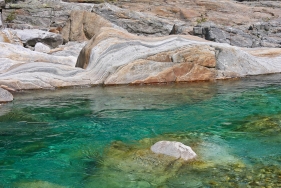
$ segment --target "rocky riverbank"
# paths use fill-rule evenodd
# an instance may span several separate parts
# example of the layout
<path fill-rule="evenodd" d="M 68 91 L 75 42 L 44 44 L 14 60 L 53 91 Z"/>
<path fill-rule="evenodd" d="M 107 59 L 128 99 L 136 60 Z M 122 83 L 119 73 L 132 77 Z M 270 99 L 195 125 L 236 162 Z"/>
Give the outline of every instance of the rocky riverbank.
<path fill-rule="evenodd" d="M 281 23 L 280 17 L 281 13 L 280 5 L 276 1 L 242 2 L 227 0 L 222 2 L 198 0 L 185 2 L 177 1 L 129 1 L 117 1 L 106 3 L 99 1 L 87 1 L 33 0 L 15 1 L 11 0 L 1 4 L 3 15 L 3 25 L 0 34 L 0 84 L 3 89 L 15 90 L 30 89 L 53 88 L 80 85 L 88 85 L 103 84 L 107 85 L 122 84 L 140 84 L 213 80 L 281 72 L 281 51 L 280 47 Z"/>

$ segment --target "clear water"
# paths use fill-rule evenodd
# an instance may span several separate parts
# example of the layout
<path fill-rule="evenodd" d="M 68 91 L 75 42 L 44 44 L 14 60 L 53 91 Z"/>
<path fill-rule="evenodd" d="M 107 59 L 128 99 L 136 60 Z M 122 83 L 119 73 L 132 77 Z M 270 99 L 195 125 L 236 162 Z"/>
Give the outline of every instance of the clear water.
<path fill-rule="evenodd" d="M 26 91 L 16 94 L 14 102 L 6 104 L 0 106 L 0 187 L 129 187 L 231 187 L 264 186 L 281 187 L 281 146 L 281 75 L 268 75 L 235 80 L 228 80 L 211 83 L 204 82 L 180 84 L 135 86 L 101 87 L 64 89 L 52 91 Z M 134 149 L 149 146 L 141 146 L 144 139 L 152 141 L 164 139 L 182 141 L 188 137 L 191 146 L 194 145 L 196 152 L 196 141 L 201 148 L 198 161 L 207 165 L 199 169 L 197 162 L 183 165 L 161 181 L 154 181 L 139 173 L 149 173 L 153 176 L 154 171 L 142 172 L 140 164 L 137 169 L 112 168 L 105 168 L 104 161 L 115 160 L 115 149 L 108 153 L 113 144 L 120 143 L 125 147 Z M 126 159 L 116 157 L 116 166 Z"/>

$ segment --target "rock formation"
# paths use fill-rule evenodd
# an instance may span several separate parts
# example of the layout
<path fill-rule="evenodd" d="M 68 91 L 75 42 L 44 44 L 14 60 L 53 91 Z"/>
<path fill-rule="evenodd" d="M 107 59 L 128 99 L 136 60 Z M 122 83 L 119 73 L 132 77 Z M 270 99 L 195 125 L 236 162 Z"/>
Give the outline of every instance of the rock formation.
<path fill-rule="evenodd" d="M 13 95 L 11 93 L 4 89 L 0 87 L 0 103 L 3 102 L 9 102 L 13 100 Z"/>
<path fill-rule="evenodd" d="M 195 9 L 191 10 L 180 2 L 176 1 L 173 8 L 169 1 L 164 5 L 165 1 L 150 2 L 150 10 L 144 8 L 144 2 L 138 1 L 132 6 L 132 2 L 118 1 L 113 4 L 103 3 L 97 5 L 89 3 L 73 3 L 49 0 L 43 0 L 43 4 L 33 0 L 5 4 L 4 17 L 9 27 L 22 29 L 5 29 L 0 32 L 0 56 L 1 62 L 0 73 L 0 83 L 14 90 L 48 88 L 78 85 L 113 84 L 140 84 L 213 80 L 281 72 L 281 51 L 277 48 L 257 48 L 261 46 L 266 47 L 279 47 L 279 22 L 277 17 L 281 14 L 279 10 L 271 8 L 268 3 L 264 3 L 265 8 L 261 9 L 257 4 L 250 6 L 246 2 L 239 3 L 228 0 L 224 0 L 225 4 L 212 1 L 196 1 L 186 3 Z M 245 7 L 250 13 L 242 13 L 243 18 L 248 25 L 239 24 L 242 18 L 240 15 L 230 23 L 228 21 L 233 17 L 232 13 Z M 50 50 L 38 50 L 45 53 L 36 52 L 40 43 L 49 46 Z M 265 18 L 265 14 L 271 18 L 259 24 L 256 22 Z M 253 18 L 247 15 L 256 11 L 261 11 Z M 227 14 L 220 9 L 225 9 L 230 18 L 221 19 Z M 240 48 L 234 46 L 251 47 L 255 48 Z M 187 33 L 199 36 L 199 37 L 192 36 Z M 273 3 L 273 7 L 279 6 Z M 157 8 L 156 3 L 161 6 Z M 236 25 L 232 26 L 235 20 Z M 33 51 L 36 44 L 37 48 Z"/>
<path fill-rule="evenodd" d="M 108 85 L 117 84 L 130 84 L 180 82 L 192 81 L 221 79 L 271 73 L 281 72 L 280 58 L 281 50 L 277 49 L 245 49 L 231 46 L 227 44 L 223 44 L 206 41 L 200 38 L 188 35 L 171 35 L 163 37 L 147 37 L 134 35 L 108 22 L 101 17 L 93 13 L 81 12 L 75 11 L 73 14 L 82 16 L 84 30 L 75 33 L 80 33 L 76 38 L 78 41 L 79 36 L 86 37 L 85 33 L 94 36 L 81 51 L 77 60 L 77 55 L 72 56 L 71 54 L 63 53 L 63 48 L 58 48 L 58 51 L 62 50 L 60 56 L 35 52 L 25 48 L 11 44 L 5 43 L 0 43 L 0 56 L 3 60 L 1 70 L 0 83 L 14 89 L 31 89 L 61 87 L 75 85 L 87 85 L 104 84 Z M 95 27 L 86 27 L 89 22 L 85 21 L 85 13 Z M 21 35 L 23 41 L 26 45 L 28 40 L 24 40 L 24 35 Z M 15 30 L 18 33 L 23 33 L 24 31 Z M 36 33 L 38 30 L 30 30 Z M 58 34 L 50 33 L 52 36 Z M 82 46 L 77 51 L 80 50 Z"/>
<path fill-rule="evenodd" d="M 197 155 L 196 154 L 192 149 L 192 148 L 183 144 L 182 143 L 173 141 L 174 142 L 168 141 L 160 141 L 151 146 L 151 151 L 157 154 L 162 154 L 175 157 L 175 158 L 182 159 L 186 161 L 190 160 L 195 159 Z"/>

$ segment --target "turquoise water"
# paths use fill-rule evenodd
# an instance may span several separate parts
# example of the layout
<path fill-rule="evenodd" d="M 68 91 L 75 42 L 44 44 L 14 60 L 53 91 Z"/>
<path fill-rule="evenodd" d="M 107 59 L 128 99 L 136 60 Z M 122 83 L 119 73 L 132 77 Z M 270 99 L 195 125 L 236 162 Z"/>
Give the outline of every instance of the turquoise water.
<path fill-rule="evenodd" d="M 135 86 L 100 87 L 84 88 L 60 89 L 52 91 L 26 91 L 16 94 L 14 102 L 0 105 L 0 187 L 123 187 L 245 187 L 250 186 L 281 187 L 281 146 L 281 75 L 268 75 L 235 80 L 178 84 Z M 148 163 L 135 164 L 131 156 L 137 153 L 147 153 L 150 144 L 162 139 L 180 141 L 193 147 L 199 156 L 197 162 L 189 163 L 181 162 L 179 166 L 174 166 L 161 172 L 159 163 L 155 170 L 147 170 Z M 156 181 L 155 177 L 161 177 L 166 171 L 170 174 Z"/>

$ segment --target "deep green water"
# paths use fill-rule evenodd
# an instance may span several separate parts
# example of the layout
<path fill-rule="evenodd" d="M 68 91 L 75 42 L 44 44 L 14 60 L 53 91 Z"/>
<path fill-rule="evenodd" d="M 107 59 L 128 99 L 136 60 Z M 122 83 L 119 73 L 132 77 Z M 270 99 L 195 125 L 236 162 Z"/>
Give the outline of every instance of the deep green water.
<path fill-rule="evenodd" d="M 50 187 L 60 186 L 71 187 L 245 187 L 250 186 L 281 187 L 281 117 L 281 75 L 269 75 L 235 80 L 229 80 L 212 83 L 199 82 L 195 83 L 141 86 L 96 87 L 90 88 L 63 89 L 52 91 L 27 91 L 16 94 L 14 102 L 6 104 L 0 106 L 0 187 L 38 187 L 43 184 Z M 106 153 L 113 143 L 121 143 L 122 147 L 135 148 L 141 147 L 142 140 L 147 139 L 152 142 L 160 138 L 181 141 L 196 147 L 198 145 L 199 159 L 200 163 L 213 164 L 199 169 L 198 164 L 185 164 L 173 174 L 160 183 L 155 183 L 140 173 L 154 173 L 153 170 L 149 172 L 141 169 L 115 168 L 105 168 L 104 161 L 109 157 L 114 159 L 114 149 L 110 154 Z M 199 151 L 201 146 L 209 155 L 205 156 Z M 122 159 L 116 157 L 117 166 Z"/>

